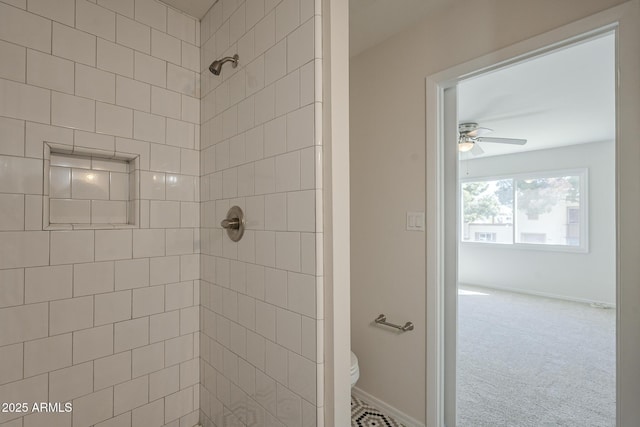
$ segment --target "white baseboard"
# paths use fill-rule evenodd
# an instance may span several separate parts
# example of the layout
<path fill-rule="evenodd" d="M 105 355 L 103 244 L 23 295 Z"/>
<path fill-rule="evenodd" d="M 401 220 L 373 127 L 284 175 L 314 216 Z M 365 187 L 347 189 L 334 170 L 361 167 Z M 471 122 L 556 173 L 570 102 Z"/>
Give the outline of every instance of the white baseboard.
<path fill-rule="evenodd" d="M 402 412 L 392 406 L 355 386 L 352 390 L 352 394 L 370 404 L 401 423 L 406 427 L 425 427 L 425 424 Z"/>

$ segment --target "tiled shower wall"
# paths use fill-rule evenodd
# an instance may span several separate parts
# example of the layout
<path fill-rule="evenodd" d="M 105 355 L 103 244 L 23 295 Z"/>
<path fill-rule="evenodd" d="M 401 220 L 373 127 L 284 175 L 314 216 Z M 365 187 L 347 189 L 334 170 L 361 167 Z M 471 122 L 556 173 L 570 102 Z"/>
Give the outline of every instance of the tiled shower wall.
<path fill-rule="evenodd" d="M 73 402 L 73 413 L 53 414 L 0 413 L 0 425 L 14 427 L 52 426 L 149 427 L 161 426 L 190 427 L 198 422 L 199 382 L 199 133 L 200 23 L 153 0 L 1 0 L 0 5 L 0 402 Z M 139 227 L 64 231 L 43 231 L 43 141 L 109 153 L 132 153 L 139 156 Z"/>
<path fill-rule="evenodd" d="M 201 270 L 200 397 L 201 423 L 205 426 L 321 426 L 323 401 L 322 312 L 322 250 L 321 131 L 320 38 L 320 2 L 312 0 L 220 0 L 201 21 L 202 58 L 201 139 Z M 247 230 L 239 243 L 233 243 L 219 226 L 229 207 L 239 205 L 246 213 Z M 212 60 L 239 53 L 239 67 L 224 64 L 221 76 L 214 76 L 206 69 Z"/>

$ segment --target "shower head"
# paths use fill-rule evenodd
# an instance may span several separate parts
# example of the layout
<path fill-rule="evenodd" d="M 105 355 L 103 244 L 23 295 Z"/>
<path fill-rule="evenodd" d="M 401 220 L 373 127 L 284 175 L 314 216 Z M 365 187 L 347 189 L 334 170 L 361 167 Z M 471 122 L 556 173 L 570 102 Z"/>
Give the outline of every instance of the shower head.
<path fill-rule="evenodd" d="M 225 57 L 221 59 L 217 60 L 216 60 L 209 66 L 209 70 L 215 75 L 220 75 L 221 70 L 222 66 L 225 62 L 232 62 L 232 67 L 235 68 L 237 67 L 239 58 L 238 54 L 236 54 L 232 57 Z"/>

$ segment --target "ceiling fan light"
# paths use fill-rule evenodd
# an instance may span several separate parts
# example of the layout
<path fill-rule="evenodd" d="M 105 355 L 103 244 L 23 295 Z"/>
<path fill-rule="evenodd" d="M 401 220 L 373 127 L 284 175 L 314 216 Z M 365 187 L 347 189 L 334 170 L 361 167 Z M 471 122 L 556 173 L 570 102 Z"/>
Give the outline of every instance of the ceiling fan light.
<path fill-rule="evenodd" d="M 460 138 L 459 141 L 458 147 L 460 152 L 465 152 L 469 151 L 473 148 L 475 143 L 474 143 L 473 139 L 469 138 Z"/>

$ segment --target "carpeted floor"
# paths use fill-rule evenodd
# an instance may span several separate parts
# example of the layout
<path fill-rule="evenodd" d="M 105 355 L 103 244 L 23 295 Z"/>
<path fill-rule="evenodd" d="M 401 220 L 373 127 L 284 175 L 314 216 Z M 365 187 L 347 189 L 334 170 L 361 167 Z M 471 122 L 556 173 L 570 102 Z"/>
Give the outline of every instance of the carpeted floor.
<path fill-rule="evenodd" d="M 459 302 L 457 393 L 457 427 L 604 427 L 615 426 L 615 310 L 592 307 L 585 304 L 480 288 L 460 288 Z"/>

